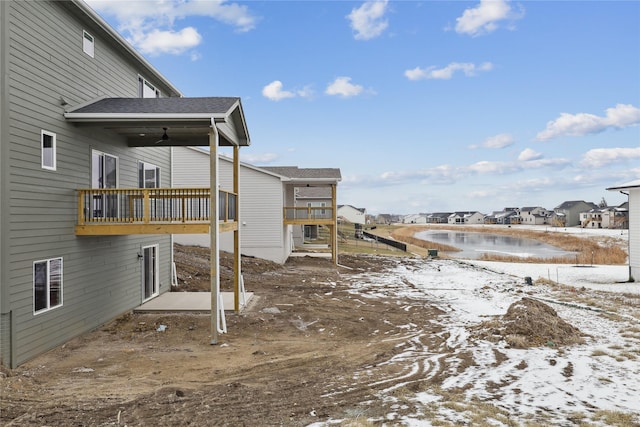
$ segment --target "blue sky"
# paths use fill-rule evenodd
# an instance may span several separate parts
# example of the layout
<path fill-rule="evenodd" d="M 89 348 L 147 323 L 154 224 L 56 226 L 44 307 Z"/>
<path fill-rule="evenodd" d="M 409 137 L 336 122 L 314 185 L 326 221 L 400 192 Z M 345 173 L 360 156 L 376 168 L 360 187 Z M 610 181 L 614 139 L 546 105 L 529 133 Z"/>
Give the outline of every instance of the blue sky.
<path fill-rule="evenodd" d="M 241 150 L 241 160 L 259 166 L 340 167 L 343 179 L 338 188 L 338 203 L 364 208 L 371 214 L 475 210 L 487 213 L 507 207 L 540 206 L 551 209 L 567 200 L 599 201 L 604 197 L 611 206 L 626 201 L 626 196 L 604 189 L 640 178 L 640 1 L 387 1 L 369 2 L 337 1 L 98 1 L 87 2 L 186 96 L 241 96 L 252 144 Z"/>

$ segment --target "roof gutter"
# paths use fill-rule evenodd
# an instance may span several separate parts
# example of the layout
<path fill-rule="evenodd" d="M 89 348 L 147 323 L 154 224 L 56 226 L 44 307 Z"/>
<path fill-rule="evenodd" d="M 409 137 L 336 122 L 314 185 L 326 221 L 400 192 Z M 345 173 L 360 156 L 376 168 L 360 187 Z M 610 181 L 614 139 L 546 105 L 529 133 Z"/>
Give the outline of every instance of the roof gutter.
<path fill-rule="evenodd" d="M 218 123 L 226 122 L 226 115 L 219 114 L 215 115 L 208 113 L 197 114 L 187 113 L 128 113 L 124 114 L 112 113 L 80 113 L 66 112 L 63 117 L 72 122 L 134 122 L 143 120 L 154 121 L 178 120 L 183 121 L 201 122 L 205 124 L 209 124 L 214 121 Z"/>

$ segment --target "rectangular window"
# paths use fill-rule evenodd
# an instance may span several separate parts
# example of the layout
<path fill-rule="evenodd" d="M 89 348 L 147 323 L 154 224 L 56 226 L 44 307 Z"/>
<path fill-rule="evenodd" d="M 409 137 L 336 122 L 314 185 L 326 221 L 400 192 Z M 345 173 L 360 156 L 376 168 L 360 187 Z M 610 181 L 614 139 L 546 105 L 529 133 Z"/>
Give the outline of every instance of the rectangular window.
<path fill-rule="evenodd" d="M 139 188 L 160 188 L 160 168 L 152 164 L 140 161 L 138 164 L 139 166 Z"/>
<path fill-rule="evenodd" d="M 56 134 L 42 130 L 41 133 L 41 165 L 43 169 L 56 170 Z"/>
<path fill-rule="evenodd" d="M 142 77 L 140 75 L 138 78 L 138 92 L 140 98 L 160 98 L 160 91 L 155 88 L 152 84 Z"/>
<path fill-rule="evenodd" d="M 85 31 L 83 31 L 83 52 L 93 58 L 94 56 L 94 37 Z"/>
<path fill-rule="evenodd" d="M 34 306 L 34 313 L 38 313 L 49 310 L 62 305 L 63 273 L 63 263 L 62 258 L 54 258 L 47 260 L 37 261 L 33 263 Z"/>

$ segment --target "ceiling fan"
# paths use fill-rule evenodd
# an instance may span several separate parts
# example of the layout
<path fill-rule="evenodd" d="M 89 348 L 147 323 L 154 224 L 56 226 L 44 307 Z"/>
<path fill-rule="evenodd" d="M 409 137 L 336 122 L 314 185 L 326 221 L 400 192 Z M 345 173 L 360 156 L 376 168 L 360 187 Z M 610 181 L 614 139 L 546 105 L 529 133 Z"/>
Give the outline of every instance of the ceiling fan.
<path fill-rule="evenodd" d="M 167 129 L 169 128 L 163 127 L 164 132 L 160 140 L 156 141 L 155 144 L 157 144 L 168 141 L 170 138 L 167 133 Z"/>

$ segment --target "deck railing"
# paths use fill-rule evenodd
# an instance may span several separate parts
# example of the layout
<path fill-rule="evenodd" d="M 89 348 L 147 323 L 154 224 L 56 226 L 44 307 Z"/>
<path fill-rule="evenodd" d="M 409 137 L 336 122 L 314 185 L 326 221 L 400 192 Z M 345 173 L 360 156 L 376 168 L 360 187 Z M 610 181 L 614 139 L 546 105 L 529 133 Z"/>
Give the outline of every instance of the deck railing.
<path fill-rule="evenodd" d="M 202 223 L 210 221 L 210 188 L 154 188 L 150 189 L 126 188 L 116 189 L 78 189 L 78 225 L 119 224 L 188 223 Z M 237 195 L 229 192 L 219 191 L 219 221 L 226 222 L 237 221 L 236 202 Z"/>
<path fill-rule="evenodd" d="M 317 207 L 319 206 L 314 206 L 310 207 L 284 207 L 284 216 L 285 220 L 331 220 L 333 217 L 333 207 L 331 206 Z"/>

